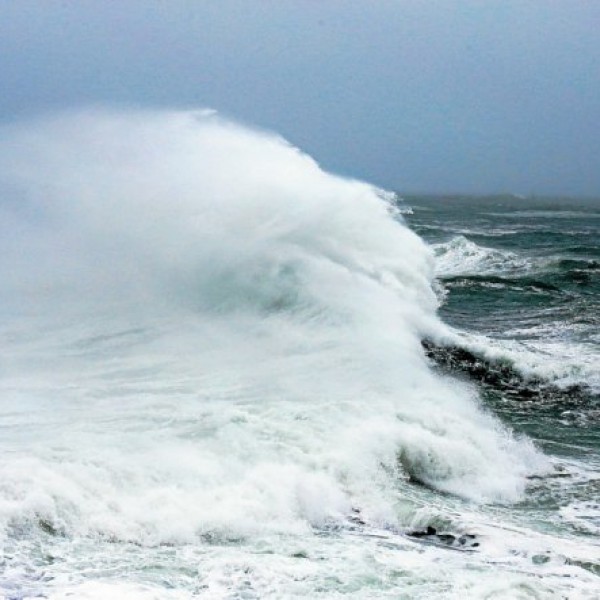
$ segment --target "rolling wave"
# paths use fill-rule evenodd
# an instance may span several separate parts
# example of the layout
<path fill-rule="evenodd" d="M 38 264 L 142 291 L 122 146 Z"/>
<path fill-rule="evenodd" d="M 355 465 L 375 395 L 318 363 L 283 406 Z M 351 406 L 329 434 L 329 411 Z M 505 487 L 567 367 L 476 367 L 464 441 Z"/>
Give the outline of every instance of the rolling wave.
<path fill-rule="evenodd" d="M 0 451 L 0 536 L 7 570 L 0 584 L 10 597 L 189 597 L 193 594 L 239 597 L 363 593 L 395 595 L 406 568 L 425 597 L 446 597 L 449 570 L 437 575 L 431 565 L 450 564 L 456 587 L 472 597 L 519 594 L 535 561 L 549 561 L 542 589 L 565 589 L 564 573 L 582 590 L 594 589 L 592 545 L 511 525 L 510 504 L 526 502 L 531 486 L 556 473 L 551 459 L 484 409 L 475 387 L 433 366 L 429 357 L 457 362 L 506 392 L 563 390 L 522 374 L 523 364 L 542 369 L 547 353 L 515 351 L 512 364 L 505 359 L 511 348 L 446 326 L 437 315 L 436 275 L 448 286 L 454 278 L 496 278 L 501 285 L 538 280 L 537 264 L 519 254 L 480 247 L 463 237 L 431 249 L 405 225 L 394 195 L 364 183 L 333 176 L 280 137 L 232 123 L 211 112 L 127 111 L 83 111 L 2 128 L 0 139 L 0 392 L 2 396 Z M 330 577 L 345 570 L 352 573 L 349 584 Z M 498 558 L 503 562 L 503 582 L 497 583 Z"/>
<path fill-rule="evenodd" d="M 517 438 L 479 407 L 471 389 L 431 371 L 420 342 L 431 331 L 443 329 L 432 289 L 433 261 L 429 248 L 401 222 L 385 194 L 369 185 L 325 174 L 313 160 L 278 137 L 240 127 L 213 114 L 180 112 L 113 112 L 92 111 L 5 128 L 0 143 L 0 185 L 5 198 L 1 243 L 3 364 L 6 434 L 0 492 L 0 524 L 7 539 L 31 527 L 70 539 L 98 538 L 147 545 L 183 543 L 210 538 L 239 539 L 266 531 L 291 533 L 347 517 L 353 505 L 374 522 L 393 520 L 397 489 L 414 481 L 476 501 L 514 501 L 521 497 L 529 475 L 548 465 L 527 440 Z"/>

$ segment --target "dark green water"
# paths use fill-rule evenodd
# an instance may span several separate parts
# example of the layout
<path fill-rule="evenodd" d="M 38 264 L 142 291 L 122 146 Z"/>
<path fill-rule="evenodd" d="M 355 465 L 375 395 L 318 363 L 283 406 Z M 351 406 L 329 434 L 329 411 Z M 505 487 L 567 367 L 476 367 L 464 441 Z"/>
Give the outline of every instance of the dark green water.
<path fill-rule="evenodd" d="M 567 343 L 597 345 L 600 341 L 600 200 L 557 199 L 522 199 L 509 196 L 487 198 L 463 198 L 407 197 L 406 201 L 415 211 L 406 218 L 412 228 L 435 247 L 441 262 L 439 276 L 449 294 L 441 310 L 444 319 L 451 324 L 495 336 L 507 336 L 525 340 L 555 338 Z"/>

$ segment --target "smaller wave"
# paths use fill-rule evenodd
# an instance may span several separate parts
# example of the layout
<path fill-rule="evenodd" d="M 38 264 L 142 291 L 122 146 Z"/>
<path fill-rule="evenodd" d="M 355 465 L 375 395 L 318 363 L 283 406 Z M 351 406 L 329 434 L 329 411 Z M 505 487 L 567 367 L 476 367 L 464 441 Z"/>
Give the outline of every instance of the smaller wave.
<path fill-rule="evenodd" d="M 555 219 L 559 218 L 568 219 L 580 218 L 591 219 L 595 219 L 600 218 L 600 212 L 565 210 L 516 210 L 518 211 L 502 212 L 496 212 L 486 213 L 487 215 L 497 217 L 536 218 L 542 218 Z"/>
<path fill-rule="evenodd" d="M 488 383 L 499 386 L 499 391 L 515 388 L 524 390 L 524 395 L 534 399 L 549 397 L 559 399 L 590 398 L 596 402 L 600 393 L 600 357 L 594 345 L 558 339 L 538 339 L 532 340 L 502 339 L 458 330 L 448 327 L 444 335 L 428 341 L 435 348 L 425 350 L 435 361 L 454 370 L 465 372 L 476 380 L 486 382 L 488 375 L 482 377 L 477 368 L 496 373 Z M 478 366 L 474 371 L 472 365 Z"/>
<path fill-rule="evenodd" d="M 571 383 L 561 386 L 549 379 L 545 379 L 537 374 L 526 375 L 507 357 L 499 357 L 491 358 L 464 347 L 452 345 L 437 345 L 429 340 L 424 340 L 422 344 L 427 356 L 446 371 L 463 373 L 479 383 L 481 387 L 503 393 L 507 397 L 518 400 L 566 401 L 571 404 L 584 402 L 592 396 L 591 390 L 585 384 Z"/>
<path fill-rule="evenodd" d="M 561 269 L 565 270 L 580 269 L 584 269 L 592 271 L 596 271 L 600 270 L 600 261 L 596 260 L 576 259 L 568 258 L 564 258 L 557 261 L 557 266 Z"/>
<path fill-rule="evenodd" d="M 522 234 L 522 229 L 496 227 L 489 229 L 461 227 L 437 224 L 425 224 L 421 223 L 413 226 L 417 231 L 430 232 L 439 232 L 458 235 L 482 237 L 487 238 L 498 238 Z M 414 214 L 412 211 L 410 214 Z"/>
<path fill-rule="evenodd" d="M 595 258 L 586 257 L 550 256 L 527 257 L 512 251 L 481 246 L 461 234 L 446 242 L 433 245 L 436 258 L 435 270 L 437 277 L 446 282 L 516 287 L 529 290 L 558 292 L 562 290 L 564 284 L 572 283 L 579 286 L 590 284 L 600 271 L 600 261 Z M 458 281 L 466 278 L 466 282 Z"/>
<path fill-rule="evenodd" d="M 526 272 L 532 268 L 532 261 L 513 252 L 480 246 L 470 240 L 463 235 L 459 235 L 444 243 L 434 244 L 433 247 L 436 258 L 435 269 L 437 277 L 444 278 L 463 275 L 478 275 L 495 274 L 505 272 Z"/>
<path fill-rule="evenodd" d="M 399 214 L 404 215 L 413 215 L 414 211 L 412 207 L 407 205 L 402 206 L 402 205 L 397 208 Z"/>
<path fill-rule="evenodd" d="M 491 275 L 461 275 L 459 276 L 448 277 L 444 280 L 453 284 L 466 285 L 479 285 L 483 287 L 491 287 L 510 288 L 514 289 L 538 292 L 561 292 L 560 288 L 552 284 L 530 277 L 503 277 Z"/>

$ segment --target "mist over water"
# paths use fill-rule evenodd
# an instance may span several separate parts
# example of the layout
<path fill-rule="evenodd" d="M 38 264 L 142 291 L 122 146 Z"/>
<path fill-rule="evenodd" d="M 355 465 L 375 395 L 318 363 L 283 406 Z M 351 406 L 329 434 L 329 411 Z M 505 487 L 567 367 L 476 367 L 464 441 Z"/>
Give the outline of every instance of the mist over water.
<path fill-rule="evenodd" d="M 529 476 L 548 473 L 550 461 L 525 438 L 516 436 L 482 407 L 474 387 L 433 371 L 421 348 L 421 339 L 445 335 L 446 327 L 437 317 L 433 251 L 403 223 L 388 194 L 372 186 L 324 173 L 315 161 L 273 134 L 243 128 L 210 112 L 84 111 L 6 127 L 0 132 L 0 299 L 2 426 L 0 481 L 0 525 L 7 566 L 6 589 L 56 594 L 80 585 L 80 597 L 106 597 L 106 585 L 123 585 L 124 598 L 161 588 L 155 573 L 144 572 L 148 561 L 167 571 L 174 588 L 236 596 L 246 577 L 254 594 L 292 595 L 290 581 L 304 581 L 298 593 L 312 593 L 324 584 L 318 564 L 301 574 L 288 564 L 292 546 L 308 557 L 315 553 L 335 565 L 358 544 L 368 555 L 371 539 L 322 541 L 325 532 L 345 531 L 357 513 L 365 526 L 400 533 L 435 518 L 450 524 L 460 507 L 522 501 Z M 195 584 L 190 583 L 186 559 L 167 557 L 167 548 L 184 548 L 201 567 Z M 370 562 L 354 555 L 358 590 L 372 577 Z M 267 565 L 253 562 L 262 551 L 275 558 Z M 113 575 L 89 569 L 103 560 Z M 333 594 L 339 584 L 330 581 L 324 589 Z"/>

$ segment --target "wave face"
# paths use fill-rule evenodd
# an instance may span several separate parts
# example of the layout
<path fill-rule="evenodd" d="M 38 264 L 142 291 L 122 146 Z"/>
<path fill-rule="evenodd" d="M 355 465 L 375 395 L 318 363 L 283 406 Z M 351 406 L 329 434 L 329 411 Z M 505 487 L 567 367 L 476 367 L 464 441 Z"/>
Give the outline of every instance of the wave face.
<path fill-rule="evenodd" d="M 291 536 L 302 553 L 298 536 L 344 526 L 357 511 L 371 526 L 404 529 L 416 521 L 418 485 L 477 502 L 512 502 L 521 498 L 528 475 L 545 470 L 548 462 L 526 440 L 518 439 L 479 406 L 474 389 L 432 371 L 421 346 L 421 338 L 443 331 L 432 286 L 434 262 L 431 250 L 405 226 L 384 193 L 369 185 L 327 174 L 313 160 L 277 136 L 239 126 L 208 112 L 124 112 L 88 111 L 3 128 L 0 145 L 2 212 L 0 238 L 3 434 L 0 474 L 0 526 L 5 550 L 12 559 L 12 586 L 44 587 L 36 574 L 67 557 L 80 573 L 99 561 L 107 543 L 126 564 L 138 550 L 194 544 L 208 590 L 242 584 L 231 574 L 236 557 L 223 558 L 227 544 L 243 543 L 278 555 L 281 536 Z M 276 577 L 291 577 L 283 560 L 262 572 L 259 589 L 276 595 Z M 38 554 L 30 540 L 49 550 Z"/>

